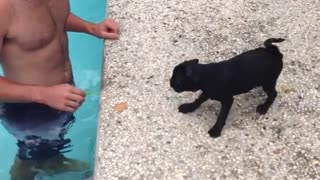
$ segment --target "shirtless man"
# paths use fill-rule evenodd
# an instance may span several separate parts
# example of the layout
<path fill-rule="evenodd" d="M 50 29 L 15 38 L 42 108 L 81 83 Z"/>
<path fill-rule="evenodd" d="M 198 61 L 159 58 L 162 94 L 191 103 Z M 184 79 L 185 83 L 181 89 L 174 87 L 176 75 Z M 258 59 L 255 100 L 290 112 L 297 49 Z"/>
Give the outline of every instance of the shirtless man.
<path fill-rule="evenodd" d="M 49 169 L 47 164 L 55 164 L 56 172 L 80 169 L 75 161 L 66 158 L 60 154 L 69 146 L 70 140 L 63 137 L 75 119 L 73 115 L 85 99 L 85 93 L 75 86 L 69 57 L 67 31 L 80 32 L 86 33 L 99 38 L 115 40 L 119 38 L 119 28 L 116 22 L 108 18 L 100 23 L 96 24 L 84 21 L 70 12 L 69 0 L 0 0 L 0 61 L 4 76 L 0 78 L 0 121 L 7 130 L 17 138 L 18 151 L 17 158 L 11 170 L 11 180 L 33 180 L 37 173 L 33 167 Z M 65 161 L 72 162 L 69 166 Z"/>
<path fill-rule="evenodd" d="M 43 104 L 59 110 L 71 112 L 75 111 L 85 99 L 85 92 L 72 86 L 68 82 L 72 81 L 72 72 L 68 52 L 68 46 L 67 31 L 82 32 L 101 38 L 110 39 L 117 39 L 119 35 L 119 29 L 117 23 L 110 19 L 107 19 L 99 24 L 90 23 L 83 20 L 70 13 L 69 0 L 0 0 L 0 61 L 4 73 L 4 77 L 0 77 L 0 101 L 4 102 L 27 103 L 33 102 Z"/>

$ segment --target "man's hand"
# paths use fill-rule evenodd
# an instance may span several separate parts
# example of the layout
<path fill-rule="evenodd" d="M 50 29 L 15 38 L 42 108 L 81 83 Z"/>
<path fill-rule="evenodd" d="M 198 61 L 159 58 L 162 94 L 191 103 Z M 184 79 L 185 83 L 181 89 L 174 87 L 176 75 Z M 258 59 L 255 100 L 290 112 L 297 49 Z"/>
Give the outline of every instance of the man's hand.
<path fill-rule="evenodd" d="M 78 17 L 72 13 L 69 13 L 66 24 L 66 29 L 67 31 L 76 32 L 83 32 L 94 36 L 98 38 L 102 38 L 106 39 L 115 40 L 119 38 L 119 27 L 118 23 L 110 18 L 108 18 L 101 22 L 97 24 L 92 23 L 84 20 Z"/>
<path fill-rule="evenodd" d="M 39 92 L 39 99 L 40 97 L 42 103 L 56 109 L 69 112 L 73 112 L 77 110 L 81 105 L 85 99 L 85 94 L 82 90 L 75 88 L 75 87 L 68 84 L 63 84 L 59 85 L 56 85 L 42 88 Z"/>
<path fill-rule="evenodd" d="M 93 31 L 93 35 L 99 38 L 101 38 L 115 40 L 119 38 L 119 27 L 118 23 L 113 20 L 109 18 L 107 18 L 107 19 L 103 21 L 98 24 L 96 24 Z"/>

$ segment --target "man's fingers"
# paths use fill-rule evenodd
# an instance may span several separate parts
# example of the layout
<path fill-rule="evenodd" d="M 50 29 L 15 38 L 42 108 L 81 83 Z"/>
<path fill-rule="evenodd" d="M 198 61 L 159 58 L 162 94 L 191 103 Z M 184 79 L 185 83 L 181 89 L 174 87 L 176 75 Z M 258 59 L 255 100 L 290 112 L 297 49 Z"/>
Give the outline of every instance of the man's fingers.
<path fill-rule="evenodd" d="M 68 100 L 79 103 L 82 103 L 84 101 L 84 97 L 80 95 L 76 94 L 71 94 L 67 97 L 68 99 Z"/>
<path fill-rule="evenodd" d="M 75 109 L 79 107 L 81 103 L 80 102 L 72 101 L 67 101 L 65 105 L 70 108 L 71 108 Z"/>
<path fill-rule="evenodd" d="M 102 35 L 103 38 L 106 39 L 113 39 L 114 40 L 119 38 L 119 34 L 113 33 L 103 32 Z"/>
<path fill-rule="evenodd" d="M 79 95 L 83 97 L 85 97 L 85 92 L 79 89 L 72 87 L 71 92 L 74 94 Z"/>
<path fill-rule="evenodd" d="M 75 110 L 76 109 L 68 106 L 65 106 L 63 109 L 63 111 L 70 112 L 74 112 Z"/>
<path fill-rule="evenodd" d="M 106 23 L 105 28 L 110 32 L 111 31 L 112 32 L 119 33 L 119 27 L 117 25 L 107 24 Z"/>
<path fill-rule="evenodd" d="M 108 27 L 107 28 L 111 29 L 116 32 L 118 33 L 120 28 L 119 27 L 118 23 L 115 21 L 111 19 L 107 19 L 106 23 L 104 24 Z"/>

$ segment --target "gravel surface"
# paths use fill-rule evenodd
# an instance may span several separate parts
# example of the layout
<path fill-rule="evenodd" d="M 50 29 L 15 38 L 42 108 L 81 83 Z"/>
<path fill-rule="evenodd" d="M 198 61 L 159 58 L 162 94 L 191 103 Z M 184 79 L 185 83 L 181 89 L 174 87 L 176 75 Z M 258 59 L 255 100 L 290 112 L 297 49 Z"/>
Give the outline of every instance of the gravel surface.
<path fill-rule="evenodd" d="M 303 180 L 320 179 L 320 34 L 320 0 L 312 0 L 178 0 L 157 1 L 153 0 L 109 0 L 108 14 L 120 23 L 122 30 L 120 41 L 106 41 L 106 56 L 103 87 L 99 136 L 98 161 L 96 180 L 183 180 L 209 180 L 222 179 L 231 180 L 235 179 L 252 180 Z M 174 66 L 185 60 L 197 58 L 203 63 L 222 61 L 242 52 L 262 45 L 264 40 L 271 37 L 279 37 L 287 39 L 283 43 L 277 44 L 284 55 L 284 68 L 277 83 L 278 97 L 266 116 L 260 116 L 255 111 L 256 106 L 267 97 L 259 87 L 248 94 L 237 95 L 221 137 L 214 139 L 209 137 L 207 131 L 213 126 L 221 105 L 215 101 L 207 101 L 196 112 L 189 114 L 178 113 L 177 108 L 182 103 L 193 101 L 199 93 L 189 93 L 177 94 L 169 87 L 169 81 Z M 117 103 L 127 103 L 128 107 L 121 112 L 114 108 Z"/>

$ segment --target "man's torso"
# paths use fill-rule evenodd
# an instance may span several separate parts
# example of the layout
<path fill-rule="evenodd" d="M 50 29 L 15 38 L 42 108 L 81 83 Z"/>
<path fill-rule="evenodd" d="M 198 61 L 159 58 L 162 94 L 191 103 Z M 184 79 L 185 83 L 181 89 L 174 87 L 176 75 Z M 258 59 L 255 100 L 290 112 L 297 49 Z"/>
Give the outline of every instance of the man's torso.
<path fill-rule="evenodd" d="M 1 64 L 6 78 L 13 81 L 25 84 L 44 85 L 50 85 L 64 83 L 69 81 L 71 77 L 71 70 L 68 52 L 68 44 L 67 35 L 65 31 L 65 26 L 66 20 L 69 14 L 69 0 L 11 0 L 11 4 L 12 20 L 6 38 L 5 36 L 1 57 Z"/>

